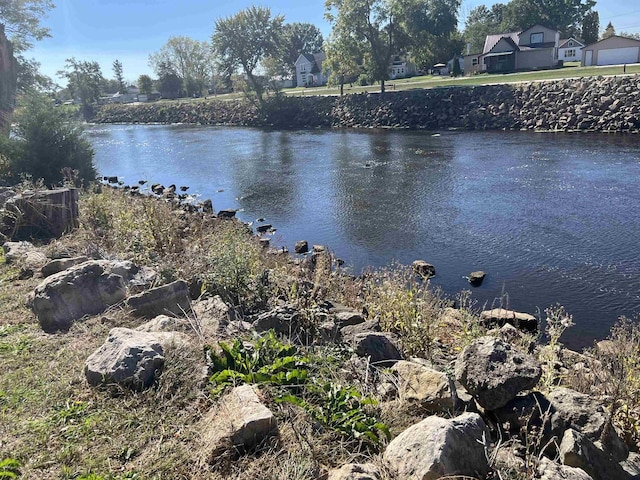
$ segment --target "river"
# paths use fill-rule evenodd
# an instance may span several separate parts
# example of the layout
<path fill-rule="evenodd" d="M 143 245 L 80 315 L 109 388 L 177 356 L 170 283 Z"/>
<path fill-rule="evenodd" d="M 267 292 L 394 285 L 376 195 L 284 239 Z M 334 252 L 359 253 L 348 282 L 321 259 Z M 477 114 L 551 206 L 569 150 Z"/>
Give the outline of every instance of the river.
<path fill-rule="evenodd" d="M 368 266 L 379 267 L 396 261 L 407 264 L 419 258 L 435 265 L 438 275 L 430 281 L 448 294 L 471 288 L 465 278 L 471 271 L 483 270 L 489 273 L 481 287 L 471 289 L 478 307 L 503 306 L 534 314 L 559 301 L 574 317 L 575 325 L 562 339 L 574 349 L 592 345 L 594 339 L 604 338 L 618 316 L 640 314 L 640 137 L 631 135 L 534 133 L 528 132 L 454 132 L 321 130 L 277 131 L 244 128 L 150 125 L 97 125 L 88 127 L 85 133 L 94 146 L 96 166 L 102 175 L 116 175 L 131 185 L 142 179 L 155 183 L 185 185 L 204 199 L 211 198 L 216 209 L 239 209 L 238 217 L 247 222 L 262 218 L 277 228 L 272 243 L 290 248 L 298 240 L 327 245 L 357 273 Z"/>

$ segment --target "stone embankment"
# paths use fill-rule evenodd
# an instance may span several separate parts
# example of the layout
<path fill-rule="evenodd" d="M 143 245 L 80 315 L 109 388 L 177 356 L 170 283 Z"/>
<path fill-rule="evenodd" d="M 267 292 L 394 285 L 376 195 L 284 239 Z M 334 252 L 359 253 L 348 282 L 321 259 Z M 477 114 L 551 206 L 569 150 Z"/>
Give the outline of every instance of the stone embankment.
<path fill-rule="evenodd" d="M 164 103 L 140 105 L 110 105 L 102 107 L 95 118 L 96 123 L 184 123 L 208 125 L 228 125 L 288 128 L 328 128 L 333 127 L 421 129 L 431 130 L 452 129 L 479 130 L 598 131 L 607 132 L 640 132 L 640 76 L 593 77 L 521 84 L 456 87 L 377 94 L 354 94 L 341 97 L 285 97 L 269 100 L 261 110 L 244 101 L 216 101 L 196 103 Z"/>

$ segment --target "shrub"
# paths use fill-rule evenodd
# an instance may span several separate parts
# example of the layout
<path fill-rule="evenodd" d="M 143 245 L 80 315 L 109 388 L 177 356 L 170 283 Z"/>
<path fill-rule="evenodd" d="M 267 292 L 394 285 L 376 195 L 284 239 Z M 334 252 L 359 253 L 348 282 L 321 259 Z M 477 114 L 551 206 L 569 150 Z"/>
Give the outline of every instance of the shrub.
<path fill-rule="evenodd" d="M 60 184 L 66 178 L 63 169 L 73 173 L 77 182 L 89 182 L 95 179 L 97 174 L 93 162 L 94 151 L 88 141 L 82 137 L 82 132 L 77 123 L 69 122 L 66 112 L 55 107 L 47 97 L 34 93 L 24 98 L 23 103 L 16 115 L 17 126 L 15 130 L 16 138 L 4 141 L 0 145 L 1 151 L 9 160 L 11 179 L 15 182 L 21 177 L 26 176 L 36 179 L 43 179 L 46 185 Z"/>

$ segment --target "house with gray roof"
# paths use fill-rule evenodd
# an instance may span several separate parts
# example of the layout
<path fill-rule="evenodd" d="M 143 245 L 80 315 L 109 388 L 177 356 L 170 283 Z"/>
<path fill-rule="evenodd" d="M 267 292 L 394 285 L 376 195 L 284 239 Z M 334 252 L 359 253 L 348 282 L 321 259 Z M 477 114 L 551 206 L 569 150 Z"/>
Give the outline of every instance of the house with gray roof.
<path fill-rule="evenodd" d="M 324 74 L 322 67 L 322 63 L 326 60 L 326 56 L 324 52 L 318 52 L 313 54 L 301 54 L 295 62 L 297 86 L 317 86 L 326 85 L 328 76 Z"/>
<path fill-rule="evenodd" d="M 483 53 L 477 56 L 478 71 L 490 73 L 505 73 L 517 71 L 523 71 L 552 68 L 558 66 L 558 50 L 560 37 L 557 31 L 541 25 L 535 25 L 523 31 L 486 36 Z"/>

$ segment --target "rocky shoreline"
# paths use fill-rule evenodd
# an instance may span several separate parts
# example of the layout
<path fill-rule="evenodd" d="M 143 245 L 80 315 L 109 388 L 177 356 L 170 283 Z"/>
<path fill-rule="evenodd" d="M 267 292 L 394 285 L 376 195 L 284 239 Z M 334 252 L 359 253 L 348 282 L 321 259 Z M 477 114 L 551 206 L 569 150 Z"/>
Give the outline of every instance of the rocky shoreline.
<path fill-rule="evenodd" d="M 354 94 L 342 96 L 292 97 L 287 96 L 270 99 L 261 111 L 243 100 L 182 103 L 166 103 L 135 105 L 107 105 L 99 109 L 94 120 L 97 123 L 174 123 L 285 128 L 386 128 L 440 130 L 447 129 L 482 130 L 523 130 L 573 132 L 640 132 L 640 75 L 615 77 L 590 77 L 540 82 L 464 87 L 455 87 L 376 94 Z"/>
<path fill-rule="evenodd" d="M 5 242 L 0 274 L 15 268 L 14 289 L 26 281 L 30 317 L 20 330 L 2 329 L 3 339 L 29 331 L 31 345 L 52 339 L 79 349 L 71 381 L 64 379 L 65 389 L 94 403 L 135 402 L 173 388 L 164 381 L 187 382 L 199 402 L 187 408 L 193 415 L 179 421 L 171 448 L 186 451 L 182 459 L 191 477 L 176 475 L 177 465 L 164 466 L 161 472 L 174 478 L 229 478 L 224 461 L 254 467 L 273 478 L 348 480 L 426 480 L 443 478 L 620 480 L 640 478 L 640 443 L 618 416 L 627 386 L 637 381 L 635 366 L 620 370 L 619 360 L 636 362 L 640 340 L 615 335 L 583 354 L 564 348 L 559 342 L 562 331 L 573 323 L 561 307 L 547 310 L 548 345 L 538 340 L 539 320 L 530 315 L 499 309 L 474 313 L 461 304 L 456 309 L 429 294 L 421 280 L 434 274 L 432 265 L 417 261 L 392 288 L 392 278 L 373 272 L 356 279 L 338 270 L 329 249 L 298 242 L 296 252 L 309 254 L 302 259 L 268 248 L 259 235 L 224 211 L 216 214 L 205 204 L 180 204 L 173 188 L 154 188 L 148 196 L 133 190 L 104 185 L 79 202 L 74 189 L 19 195 L 11 204 L 54 197 L 71 215 L 57 216 L 52 243 L 36 246 L 28 242 Z M 295 477 L 277 470 L 279 462 L 260 463 L 269 444 L 277 457 L 306 444 L 304 458 L 317 464 L 314 470 Z M 146 456 L 126 452 L 118 462 L 142 475 L 151 474 Z M 148 246 L 131 240 L 149 219 L 158 219 Z M 111 229 L 126 228 L 126 250 L 109 250 Z M 421 314 L 430 314 L 426 331 L 411 325 L 412 309 L 426 307 Z M 248 256 L 253 264 L 266 261 L 256 274 L 237 279 Z M 232 291 L 226 289 L 222 264 L 232 255 Z M 146 248 L 159 249 L 163 256 L 121 258 Z M 65 359 L 56 351 L 41 361 L 47 370 Z M 338 440 L 349 454 L 322 457 Z M 183 270 L 178 267 L 169 279 L 168 262 L 188 257 Z M 639 413 L 637 405 L 625 403 L 627 423 Z M 65 432 L 75 424 L 73 417 L 51 428 Z M 173 412 L 149 414 L 154 427 Z M 305 421 L 315 432 L 301 441 L 299 437 Z M 40 465 L 28 463 L 31 474 L 43 478 Z M 137 448 L 159 449 L 152 438 Z M 255 301 L 262 288 L 270 293 L 263 303 Z M 126 222 L 127 208 L 143 207 Z M 196 269 L 194 265 L 205 255 L 216 255 Z M 286 435 L 293 427 L 298 443 Z M 20 235 L 20 224 L 13 224 L 12 233 Z M 181 364 L 177 352 L 190 358 Z M 9 445 L 21 445 L 9 434 Z M 112 214 L 118 222 L 107 229 Z M 250 473 L 231 478 L 257 478 Z M 80 349 L 78 338 L 90 341 Z M 90 434 L 86 449 L 96 442 Z M 31 229 L 34 218 L 24 218 Z M 107 428 L 96 419 L 95 428 Z M 215 235 L 227 239 L 216 244 Z"/>

